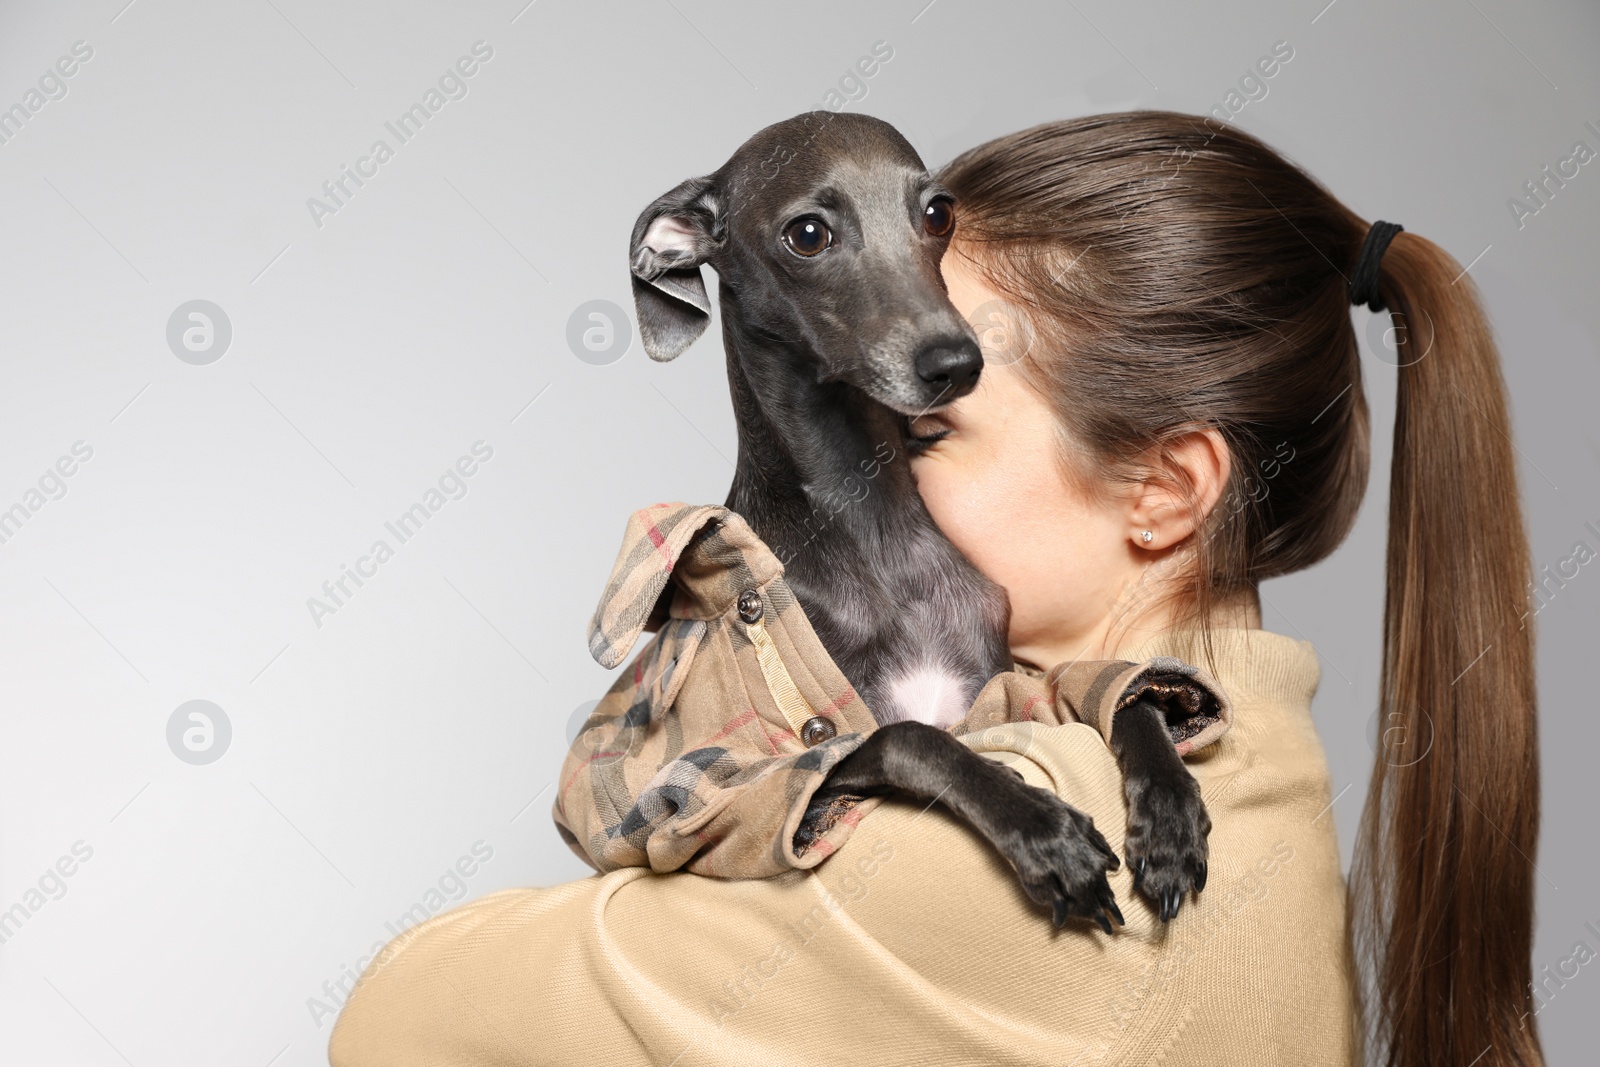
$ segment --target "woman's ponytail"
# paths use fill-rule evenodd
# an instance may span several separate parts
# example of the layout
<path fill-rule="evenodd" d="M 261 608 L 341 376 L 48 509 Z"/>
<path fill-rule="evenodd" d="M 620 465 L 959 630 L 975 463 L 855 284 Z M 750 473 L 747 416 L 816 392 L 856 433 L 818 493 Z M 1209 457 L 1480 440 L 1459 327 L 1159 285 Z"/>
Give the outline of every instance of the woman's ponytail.
<path fill-rule="evenodd" d="M 1404 231 L 1395 236 L 1382 260 L 1379 290 L 1393 317 L 1399 377 L 1391 479 L 1377 755 L 1352 869 L 1354 942 L 1367 973 L 1366 1024 L 1372 1062 L 1395 1067 L 1520 1067 L 1544 1062 L 1530 1007 L 1532 937 L 1540 795 L 1533 643 L 1524 605 L 1531 566 L 1519 499 L 1507 399 L 1496 348 L 1472 280 L 1446 252 L 1422 237 Z"/>

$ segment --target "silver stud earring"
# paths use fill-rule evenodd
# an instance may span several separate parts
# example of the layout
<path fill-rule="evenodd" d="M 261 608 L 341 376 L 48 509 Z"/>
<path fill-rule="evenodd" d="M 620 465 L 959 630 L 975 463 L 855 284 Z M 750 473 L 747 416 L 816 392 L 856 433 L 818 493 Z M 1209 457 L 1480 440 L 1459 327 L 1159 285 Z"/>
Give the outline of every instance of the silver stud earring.
<path fill-rule="evenodd" d="M 1153 534 L 1151 530 L 1147 529 L 1142 532 L 1141 538 L 1144 543 L 1150 543 L 1153 539 Z"/>

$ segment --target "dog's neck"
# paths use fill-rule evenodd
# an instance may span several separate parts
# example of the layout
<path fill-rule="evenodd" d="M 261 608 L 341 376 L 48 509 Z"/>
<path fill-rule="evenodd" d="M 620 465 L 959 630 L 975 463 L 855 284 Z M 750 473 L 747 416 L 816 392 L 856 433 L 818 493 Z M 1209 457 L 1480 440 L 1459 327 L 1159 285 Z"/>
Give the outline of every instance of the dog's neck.
<path fill-rule="evenodd" d="M 725 292 L 722 307 L 730 387 L 739 435 L 738 462 L 726 506 L 743 516 L 785 563 L 793 578 L 827 583 L 826 561 L 838 559 L 834 547 L 850 541 L 849 551 L 869 563 L 884 539 L 886 521 L 898 526 L 931 524 L 911 477 L 901 416 L 844 382 L 817 382 L 817 360 L 800 345 L 776 341 L 745 325 Z"/>
<path fill-rule="evenodd" d="M 909 717 L 944 728 L 960 720 L 986 680 L 1011 666 L 1006 640 L 1009 607 L 1004 592 L 978 572 L 939 530 L 923 502 L 911 472 L 903 417 L 844 381 L 817 382 L 819 362 L 800 342 L 776 338 L 744 322 L 734 293 L 723 284 L 721 307 L 729 380 L 739 437 L 739 455 L 726 506 L 743 517 L 783 563 L 785 578 L 822 643 L 881 723 Z"/>

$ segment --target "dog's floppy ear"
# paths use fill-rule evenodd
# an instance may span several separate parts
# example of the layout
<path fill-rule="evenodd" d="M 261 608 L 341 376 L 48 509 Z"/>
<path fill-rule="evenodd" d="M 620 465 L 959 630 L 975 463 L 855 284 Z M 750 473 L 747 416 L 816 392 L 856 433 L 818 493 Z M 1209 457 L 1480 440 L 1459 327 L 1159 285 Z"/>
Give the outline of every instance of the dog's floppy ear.
<path fill-rule="evenodd" d="M 637 320 L 644 348 L 652 360 L 667 361 L 676 357 L 702 334 L 709 323 L 711 307 L 699 267 L 726 241 L 726 210 L 712 177 L 690 178 L 651 203 L 637 219 L 630 244 L 630 262 Z"/>

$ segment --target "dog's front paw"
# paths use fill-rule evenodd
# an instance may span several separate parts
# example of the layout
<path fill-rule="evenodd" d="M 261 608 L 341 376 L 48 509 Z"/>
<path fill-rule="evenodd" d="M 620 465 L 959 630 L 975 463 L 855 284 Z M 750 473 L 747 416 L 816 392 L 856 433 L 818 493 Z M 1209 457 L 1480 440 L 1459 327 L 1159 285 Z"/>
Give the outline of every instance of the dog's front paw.
<path fill-rule="evenodd" d="M 1186 893 L 1192 888 L 1197 894 L 1206 884 L 1208 851 L 1207 836 L 1212 826 L 1196 781 L 1184 768 L 1178 773 L 1165 773 L 1127 781 L 1129 816 L 1125 846 L 1126 859 L 1133 874 L 1135 888 L 1155 905 L 1163 923 L 1176 916 Z"/>
<path fill-rule="evenodd" d="M 1046 790 L 1025 785 L 1008 825 L 998 831 L 994 843 L 1017 871 L 1025 891 L 1035 902 L 1052 909 L 1053 923 L 1060 928 L 1070 914 L 1094 920 L 1107 934 L 1114 932 L 1108 914 L 1120 925 L 1125 923 L 1106 876 L 1120 867 L 1121 862 L 1089 818 Z"/>

